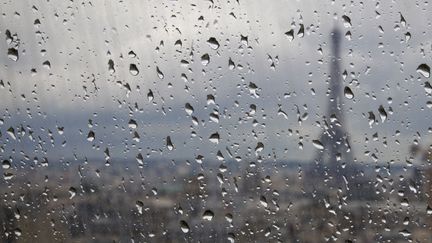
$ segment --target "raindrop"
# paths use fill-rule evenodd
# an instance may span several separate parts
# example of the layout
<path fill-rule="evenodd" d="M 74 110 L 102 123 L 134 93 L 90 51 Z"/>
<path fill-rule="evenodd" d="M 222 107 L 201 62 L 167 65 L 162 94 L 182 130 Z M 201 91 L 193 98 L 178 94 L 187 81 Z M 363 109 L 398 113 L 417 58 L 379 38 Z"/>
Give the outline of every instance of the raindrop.
<path fill-rule="evenodd" d="M 432 209 L 428 204 L 426 211 L 427 215 L 432 215 Z"/>
<path fill-rule="evenodd" d="M 352 26 L 351 21 L 351 20 L 348 16 L 344 15 L 342 17 L 344 24 L 345 27 L 350 27 Z"/>
<path fill-rule="evenodd" d="M 235 235 L 232 233 L 228 233 L 228 234 L 227 238 L 230 243 L 234 243 L 235 241 Z"/>
<path fill-rule="evenodd" d="M 352 99 L 354 98 L 354 95 L 351 89 L 347 86 L 344 88 L 344 94 L 346 98 L 351 100 Z"/>
<path fill-rule="evenodd" d="M 289 41 L 293 41 L 294 39 L 294 30 L 292 29 L 287 32 L 285 32 L 285 35 L 288 37 Z"/>
<path fill-rule="evenodd" d="M 156 67 L 156 71 L 159 78 L 162 79 L 164 78 L 164 75 L 159 68 L 160 67 Z"/>
<path fill-rule="evenodd" d="M 138 128 L 136 127 L 138 126 L 136 121 L 132 119 L 130 119 L 128 123 L 129 128 L 134 129 Z"/>
<path fill-rule="evenodd" d="M 136 53 L 134 51 L 130 51 L 129 50 L 128 55 L 130 58 L 135 58 L 136 57 Z"/>
<path fill-rule="evenodd" d="M 187 233 L 191 230 L 190 229 L 186 221 L 182 220 L 180 222 L 180 227 L 183 233 Z"/>
<path fill-rule="evenodd" d="M 264 207 L 266 208 L 268 205 L 266 198 L 263 196 L 261 196 L 260 199 L 260 204 Z"/>
<path fill-rule="evenodd" d="M 432 87 L 430 83 L 429 82 L 425 82 L 424 84 L 424 88 L 427 93 L 430 94 L 432 93 Z"/>
<path fill-rule="evenodd" d="M 424 77 L 429 78 L 430 76 L 430 67 L 426 64 L 420 64 L 417 69 L 416 71 L 424 76 Z"/>
<path fill-rule="evenodd" d="M 411 39 L 411 35 L 410 32 L 406 32 L 405 35 L 405 41 L 407 42 Z"/>
<path fill-rule="evenodd" d="M 144 159 L 141 153 L 139 153 L 136 157 L 136 159 L 139 165 L 143 165 L 143 161 Z"/>
<path fill-rule="evenodd" d="M 411 232 L 407 231 L 409 230 L 403 229 L 405 230 L 399 231 L 399 235 L 400 234 L 405 237 L 407 237 L 411 236 Z"/>
<path fill-rule="evenodd" d="M 108 62 L 108 69 L 110 74 L 111 74 L 115 73 L 114 64 L 113 60 L 111 58 Z"/>
<path fill-rule="evenodd" d="M 166 141 L 166 145 L 168 149 L 169 151 L 170 149 L 170 151 L 174 149 L 174 146 L 171 140 L 170 136 L 167 136 Z"/>
<path fill-rule="evenodd" d="M 11 164 L 9 160 L 3 160 L 2 164 L 2 168 L 5 169 L 9 169 L 11 166 Z"/>
<path fill-rule="evenodd" d="M 257 153 L 261 152 L 264 148 L 264 144 L 262 142 L 258 142 L 255 148 L 255 152 Z"/>
<path fill-rule="evenodd" d="M 44 68 L 49 69 L 47 70 L 51 69 L 51 65 L 49 61 L 44 61 L 42 64 Z"/>
<path fill-rule="evenodd" d="M 192 115 L 194 111 L 194 108 L 188 103 L 186 103 L 185 106 L 185 110 L 188 115 Z"/>
<path fill-rule="evenodd" d="M 218 133 L 217 132 L 212 134 L 211 134 L 209 138 L 210 142 L 218 144 L 220 139 L 220 137 Z"/>
<path fill-rule="evenodd" d="M 212 37 L 208 39 L 207 42 L 211 48 L 215 50 L 219 48 L 220 45 L 219 44 L 217 40 L 213 37 Z"/>
<path fill-rule="evenodd" d="M 95 137 L 95 133 L 93 131 L 89 131 L 87 138 L 87 140 L 91 142 L 94 141 Z"/>
<path fill-rule="evenodd" d="M 203 214 L 202 218 L 205 220 L 210 221 L 213 219 L 214 215 L 214 213 L 210 210 L 206 210 Z"/>
<path fill-rule="evenodd" d="M 76 196 L 77 191 L 74 187 L 70 187 L 69 189 L 69 193 L 70 195 L 69 199 L 71 199 Z"/>
<path fill-rule="evenodd" d="M 153 101 L 154 97 L 153 93 L 151 89 L 150 88 L 147 94 L 147 97 L 149 102 Z"/>
<path fill-rule="evenodd" d="M 8 58 L 15 62 L 18 61 L 19 57 L 18 52 L 18 50 L 14 48 L 9 48 L 8 51 Z"/>
<path fill-rule="evenodd" d="M 17 140 L 16 139 L 15 131 L 13 127 L 9 127 L 11 128 L 7 129 L 7 133 L 13 140 Z"/>
<path fill-rule="evenodd" d="M 383 106 L 381 104 L 378 110 L 382 123 L 386 121 L 385 120 L 387 119 L 387 114 Z"/>
<path fill-rule="evenodd" d="M 233 70 L 235 68 L 235 64 L 230 57 L 228 61 L 228 66 L 230 70 Z"/>
<path fill-rule="evenodd" d="M 129 69 L 130 73 L 134 76 L 138 75 L 139 73 L 139 71 L 136 65 L 134 64 L 130 64 Z"/>
<path fill-rule="evenodd" d="M 304 35 L 304 25 L 302 24 L 300 24 L 300 28 L 297 34 L 298 37 L 302 38 Z"/>
<path fill-rule="evenodd" d="M 137 202 L 136 200 L 136 207 L 138 211 L 139 214 L 142 214 L 143 212 L 144 203 L 143 202 L 138 200 Z"/>
<path fill-rule="evenodd" d="M 315 147 L 320 150 L 323 150 L 324 148 L 323 144 L 318 140 L 313 140 L 312 142 Z"/>
<path fill-rule="evenodd" d="M 206 66 L 207 65 L 209 64 L 210 60 L 210 56 L 207 54 L 205 54 L 201 56 L 201 61 L 202 65 Z"/>

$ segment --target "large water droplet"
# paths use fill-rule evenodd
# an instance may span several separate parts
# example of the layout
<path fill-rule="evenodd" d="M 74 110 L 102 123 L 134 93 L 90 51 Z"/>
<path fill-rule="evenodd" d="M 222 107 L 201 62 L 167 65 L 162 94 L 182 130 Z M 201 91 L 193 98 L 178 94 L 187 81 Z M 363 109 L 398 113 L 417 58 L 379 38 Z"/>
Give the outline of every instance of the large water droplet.
<path fill-rule="evenodd" d="M 94 141 L 95 137 L 95 133 L 93 131 L 89 131 L 87 138 L 87 140 L 91 142 Z"/>
<path fill-rule="evenodd" d="M 387 114 L 383 106 L 381 104 L 378 110 L 382 123 L 383 121 L 384 123 L 387 118 Z"/>
<path fill-rule="evenodd" d="M 294 39 L 294 30 L 292 29 L 287 32 L 285 32 L 285 34 L 288 38 L 289 41 L 293 41 Z"/>
<path fill-rule="evenodd" d="M 218 133 L 216 131 L 215 133 L 211 134 L 209 138 L 210 142 L 218 144 L 219 143 L 220 137 Z"/>
<path fill-rule="evenodd" d="M 143 212 L 144 203 L 143 202 L 138 200 L 137 202 L 136 200 L 136 207 L 139 213 L 140 214 L 144 213 Z"/>
<path fill-rule="evenodd" d="M 156 71 L 159 78 L 162 79 L 164 78 L 164 74 L 162 72 L 159 68 L 160 67 L 156 67 Z"/>
<path fill-rule="evenodd" d="M 420 64 L 417 69 L 416 71 L 425 77 L 428 78 L 430 77 L 430 67 L 426 64 Z"/>
<path fill-rule="evenodd" d="M 116 73 L 115 72 L 114 63 L 112 59 L 111 58 L 108 62 L 108 69 L 110 74 Z"/>
<path fill-rule="evenodd" d="M 74 187 L 70 187 L 69 189 L 69 193 L 70 195 L 69 199 L 71 199 L 76 196 L 77 191 Z"/>
<path fill-rule="evenodd" d="M 180 226 L 183 233 L 188 233 L 190 230 L 189 226 L 186 221 L 182 220 L 180 222 Z"/>
<path fill-rule="evenodd" d="M 304 25 L 302 24 L 300 24 L 300 28 L 297 34 L 298 37 L 302 38 L 304 35 Z"/>
<path fill-rule="evenodd" d="M 154 97 L 153 93 L 151 89 L 150 88 L 147 94 L 147 97 L 149 102 L 153 101 Z"/>
<path fill-rule="evenodd" d="M 218 40 L 217 42 L 216 38 L 212 37 L 208 39 L 207 42 L 211 48 L 215 50 L 219 48 L 219 45 L 220 47 Z"/>
<path fill-rule="evenodd" d="M 354 98 L 354 95 L 351 89 L 347 86 L 344 88 L 344 94 L 346 98 L 351 100 L 352 99 Z"/>
<path fill-rule="evenodd" d="M 312 142 L 315 147 L 320 150 L 323 150 L 324 148 L 323 144 L 318 140 L 313 140 Z"/>
<path fill-rule="evenodd" d="M 174 149 L 174 146 L 171 140 L 170 136 L 167 136 L 166 141 L 166 145 L 168 149 L 169 151 L 170 149 L 170 151 Z"/>
<path fill-rule="evenodd" d="M 13 127 L 11 127 L 7 129 L 7 133 L 13 140 L 17 140 L 16 139 L 15 131 Z"/>
<path fill-rule="evenodd" d="M 209 64 L 210 60 L 210 56 L 207 54 L 205 54 L 201 56 L 201 61 L 202 65 L 206 66 L 207 65 Z"/>
<path fill-rule="evenodd" d="M 188 115 L 192 115 L 194 111 L 194 108 L 188 103 L 186 103 L 185 106 L 185 110 Z"/>
<path fill-rule="evenodd" d="M 18 50 L 14 48 L 9 48 L 8 51 L 8 58 L 15 62 L 18 61 L 19 57 L 18 52 Z"/>
<path fill-rule="evenodd" d="M 138 126 L 136 121 L 132 119 L 130 119 L 128 123 L 129 128 L 134 129 L 138 128 L 136 127 Z"/>
<path fill-rule="evenodd" d="M 261 152 L 264 148 L 264 144 L 262 142 L 258 142 L 255 148 L 255 152 L 257 153 Z"/>
<path fill-rule="evenodd" d="M 136 157 L 136 159 L 139 165 L 143 165 L 144 164 L 143 161 L 144 159 L 141 153 L 139 153 Z"/>
<path fill-rule="evenodd" d="M 132 75 L 135 76 L 139 74 L 139 71 L 136 65 L 134 64 L 130 64 L 129 70 Z"/>
<path fill-rule="evenodd" d="M 203 214 L 202 218 L 205 220 L 210 221 L 213 219 L 214 215 L 214 213 L 210 210 L 206 210 Z"/>
<path fill-rule="evenodd" d="M 2 164 L 2 168 L 5 169 L 9 169 L 11 166 L 11 164 L 9 160 L 3 160 Z"/>
<path fill-rule="evenodd" d="M 349 17 L 345 15 L 342 16 L 342 17 L 344 24 L 345 27 L 350 27 L 352 26 L 350 17 Z"/>

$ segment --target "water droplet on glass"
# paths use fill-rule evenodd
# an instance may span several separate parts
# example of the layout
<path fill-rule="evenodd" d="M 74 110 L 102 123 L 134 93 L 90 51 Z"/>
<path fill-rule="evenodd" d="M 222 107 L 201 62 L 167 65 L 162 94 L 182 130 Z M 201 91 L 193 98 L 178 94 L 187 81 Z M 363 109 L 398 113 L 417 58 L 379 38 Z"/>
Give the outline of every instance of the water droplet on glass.
<path fill-rule="evenodd" d="M 315 147 L 320 150 L 323 150 L 324 148 L 323 144 L 318 140 L 313 140 L 312 142 L 314 146 Z"/>
<path fill-rule="evenodd" d="M 160 67 L 156 67 L 156 71 L 159 78 L 162 79 L 164 78 L 164 74 L 162 72 L 159 68 Z"/>
<path fill-rule="evenodd" d="M 297 34 L 298 37 L 301 38 L 304 36 L 304 25 L 302 24 L 300 24 L 300 28 Z"/>
<path fill-rule="evenodd" d="M 19 57 L 18 52 L 18 50 L 14 48 L 9 48 L 8 51 L 8 58 L 15 62 L 18 61 Z"/>
<path fill-rule="evenodd" d="M 136 159 L 139 165 L 143 165 L 144 164 L 143 161 L 144 159 L 141 153 L 139 153 L 136 157 Z"/>
<path fill-rule="evenodd" d="M 378 110 L 382 123 L 383 121 L 384 123 L 387 117 L 387 113 L 382 105 L 381 105 Z"/>
<path fill-rule="evenodd" d="M 134 64 L 130 64 L 129 69 L 130 73 L 134 76 L 138 75 L 139 73 L 139 71 L 136 65 Z"/>
<path fill-rule="evenodd" d="M 111 58 L 108 62 L 108 69 L 110 74 L 116 73 L 115 72 L 114 63 L 112 59 Z"/>
<path fill-rule="evenodd" d="M 426 64 L 420 64 L 417 69 L 416 71 L 425 77 L 428 78 L 430 77 L 430 67 Z"/>
<path fill-rule="evenodd" d="M 190 229 L 186 221 L 182 220 L 180 222 L 180 226 L 183 233 L 187 233 L 191 230 Z"/>
<path fill-rule="evenodd" d="M 185 106 L 185 110 L 188 115 L 192 115 L 194 111 L 194 108 L 188 103 L 186 103 Z"/>
<path fill-rule="evenodd" d="M 354 98 L 354 95 L 351 89 L 347 86 L 344 88 L 344 94 L 346 98 L 351 100 L 352 99 Z"/>
<path fill-rule="evenodd" d="M 261 196 L 260 199 L 260 203 L 263 207 L 267 208 L 268 204 L 266 198 L 263 196 Z"/>
<path fill-rule="evenodd" d="M 51 65 L 49 61 L 44 61 L 42 64 L 44 68 L 49 69 L 47 70 L 51 69 Z"/>
<path fill-rule="evenodd" d="M 350 17 L 349 17 L 345 15 L 342 16 L 342 17 L 344 24 L 345 27 L 350 27 L 352 26 Z"/>
<path fill-rule="evenodd" d="M 93 131 L 89 131 L 87 138 L 87 140 L 91 142 L 94 141 L 95 137 L 95 133 Z"/>
<path fill-rule="evenodd" d="M 261 152 L 264 148 L 264 144 L 262 142 L 258 142 L 255 148 L 255 152 L 257 153 Z"/>
<path fill-rule="evenodd" d="M 211 48 L 215 50 L 219 48 L 219 45 L 220 47 L 218 40 L 217 42 L 216 38 L 212 37 L 208 39 L 207 42 Z"/>
<path fill-rule="evenodd" d="M 169 151 L 170 149 L 170 151 L 174 149 L 174 146 L 171 140 L 170 136 L 167 136 L 166 141 L 166 145 L 168 149 Z"/>
<path fill-rule="evenodd" d="M 207 54 L 205 54 L 201 56 L 201 61 L 202 65 L 206 66 L 207 65 L 209 64 L 210 60 L 210 56 Z"/>
<path fill-rule="evenodd" d="M 129 128 L 134 129 L 138 128 L 136 127 L 138 126 L 136 121 L 132 119 L 130 119 L 128 123 Z"/>
<path fill-rule="evenodd" d="M 76 196 L 77 191 L 74 187 L 70 187 L 69 189 L 69 193 L 70 195 L 69 199 L 71 199 Z"/>
<path fill-rule="evenodd" d="M 7 129 L 7 133 L 13 140 L 17 140 L 16 139 L 15 131 L 13 127 L 11 127 Z"/>
<path fill-rule="evenodd" d="M 9 160 L 3 160 L 2 164 L 2 168 L 5 169 L 9 169 L 11 166 L 11 164 Z"/>
<path fill-rule="evenodd" d="M 142 214 L 143 212 L 144 203 L 143 202 L 138 200 L 137 202 L 136 200 L 136 207 L 138 211 L 139 214 Z"/>
<path fill-rule="evenodd" d="M 203 214 L 202 218 L 205 220 L 210 221 L 213 219 L 214 215 L 214 213 L 210 210 L 206 210 Z"/>
<path fill-rule="evenodd" d="M 212 134 L 211 134 L 209 138 L 210 142 L 218 144 L 220 139 L 220 137 L 218 133 L 217 132 Z"/>
<path fill-rule="evenodd" d="M 292 29 L 287 32 L 285 32 L 285 34 L 288 38 L 289 41 L 293 41 L 294 39 L 294 30 Z"/>
<path fill-rule="evenodd" d="M 147 94 L 147 97 L 149 102 L 153 101 L 154 97 L 153 93 L 151 89 L 150 88 Z"/>
<path fill-rule="evenodd" d="M 235 64 L 230 57 L 228 61 L 228 66 L 230 70 L 233 70 L 235 68 Z"/>

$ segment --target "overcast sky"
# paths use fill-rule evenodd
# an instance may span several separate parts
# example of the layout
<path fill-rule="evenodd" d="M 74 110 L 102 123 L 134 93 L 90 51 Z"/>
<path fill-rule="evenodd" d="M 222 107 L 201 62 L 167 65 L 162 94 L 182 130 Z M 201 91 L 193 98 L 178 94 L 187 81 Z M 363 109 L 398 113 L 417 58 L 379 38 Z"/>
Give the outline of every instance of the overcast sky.
<path fill-rule="evenodd" d="M 264 143 L 264 149 L 257 154 L 264 159 L 311 161 L 317 151 L 311 141 L 317 139 L 323 128 L 318 126 L 326 112 L 330 55 L 330 31 L 337 27 L 343 32 L 341 69 L 349 74 L 343 81 L 354 93 L 354 99 L 344 98 L 345 123 L 357 162 L 373 162 L 372 153 L 379 162 L 393 161 L 405 163 L 410 145 L 417 139 L 424 147 L 432 142 L 429 131 L 432 110 L 426 106 L 431 97 L 424 85 L 431 80 L 416 71 L 420 64 L 432 65 L 431 7 L 423 2 L 391 1 L 365 1 L 361 4 L 337 1 L 110 1 L 97 0 L 90 2 L 50 1 L 4 1 L 0 8 L 1 59 L 0 78 L 4 85 L 0 90 L 2 157 L 20 158 L 24 156 L 56 158 L 103 158 L 106 147 L 113 158 L 135 158 L 139 153 L 150 158 L 193 159 L 202 154 L 205 160 L 215 160 L 219 150 L 226 159 L 232 156 L 255 161 L 257 142 Z M 192 105 L 198 124 L 194 124 L 191 116 L 185 110 L 185 103 Z M 378 110 L 381 105 L 389 115 L 385 121 L 381 121 Z M 7 54 L 10 47 L 18 49 L 18 60 Z M 209 137 L 216 132 L 220 135 L 219 143 L 210 142 Z M 175 149 L 169 150 L 166 145 L 166 136 L 171 138 Z M 369 111 L 375 114 L 376 122 L 369 126 Z M 209 117 L 212 112 L 219 113 L 219 123 Z M 95 141 L 87 141 L 89 131 L 95 132 Z M 130 72 L 130 64 L 136 64 L 139 74 Z M 127 126 L 130 119 L 137 121 L 137 128 Z M 208 94 L 215 97 L 215 103 L 207 103 Z M 210 57 L 207 65 L 200 59 L 206 54 Z M 115 73 L 109 70 L 109 59 L 114 63 Z M 12 127 L 15 131 L 16 141 L 7 131 Z M 133 140 L 134 132 L 139 133 L 140 141 Z M 257 86 L 256 94 L 250 88 L 252 82 Z M 59 134 L 57 127 L 64 127 L 64 133 Z M 149 102 L 149 89 L 155 98 Z M 208 43 L 212 37 L 220 44 Z M 293 38 L 286 34 L 290 29 L 294 33 Z M 256 113 L 251 112 L 251 105 L 256 107 Z M 303 121 L 298 123 L 298 111 Z M 7 30 L 12 36 L 12 43 L 8 37 Z M 230 59 L 235 68 L 229 68 Z M 29 139 L 30 129 L 34 140 Z M 305 33 L 299 33 L 302 25 Z M 26 133 L 20 133 L 22 126 Z"/>

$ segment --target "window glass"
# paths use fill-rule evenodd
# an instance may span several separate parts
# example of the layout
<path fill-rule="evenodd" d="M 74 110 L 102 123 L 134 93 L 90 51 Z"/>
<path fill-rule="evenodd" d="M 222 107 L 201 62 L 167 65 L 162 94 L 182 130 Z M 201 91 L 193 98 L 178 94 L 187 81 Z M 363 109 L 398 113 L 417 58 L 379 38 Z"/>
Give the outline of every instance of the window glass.
<path fill-rule="evenodd" d="M 248 1 L 244 0 L 172 1 L 106 1 L 2 0 L 0 4 L 0 171 L 0 241 L 5 242 L 431 242 L 432 220 L 432 124 L 432 91 L 430 72 L 432 61 L 431 5 L 426 1 Z"/>

